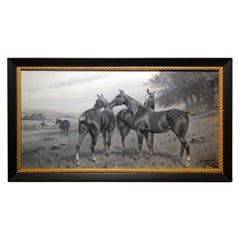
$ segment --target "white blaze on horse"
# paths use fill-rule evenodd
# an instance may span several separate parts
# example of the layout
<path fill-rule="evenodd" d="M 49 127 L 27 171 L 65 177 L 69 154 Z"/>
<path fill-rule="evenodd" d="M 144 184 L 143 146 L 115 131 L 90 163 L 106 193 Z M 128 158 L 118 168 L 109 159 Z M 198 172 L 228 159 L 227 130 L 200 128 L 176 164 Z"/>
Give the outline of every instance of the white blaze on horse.
<path fill-rule="evenodd" d="M 97 163 L 95 152 L 95 145 L 96 145 L 99 133 L 102 133 L 103 137 L 104 151 L 105 149 L 106 154 L 109 154 L 111 142 L 112 137 L 115 125 L 115 116 L 112 109 L 109 105 L 108 101 L 104 98 L 102 94 L 101 95 L 97 94 L 98 99 L 96 101 L 92 109 L 90 109 L 81 114 L 79 118 L 79 143 L 76 147 L 76 160 L 75 162 L 78 166 L 80 162 L 80 148 L 83 140 L 88 132 L 91 136 L 91 145 L 90 147 L 92 156 L 92 160 Z"/>
<path fill-rule="evenodd" d="M 142 150 L 143 136 L 145 137 L 149 151 L 150 155 L 154 154 L 153 153 L 153 146 L 149 137 L 149 133 L 162 133 L 172 131 L 176 136 L 179 140 L 181 144 L 181 148 L 179 160 L 182 161 L 183 154 L 185 149 L 187 156 L 187 162 L 186 166 L 189 167 L 190 165 L 190 148 L 185 138 L 188 129 L 189 123 L 188 113 L 177 109 L 171 109 L 171 110 L 155 112 L 154 110 L 148 107 L 144 107 L 136 100 L 132 98 L 123 92 L 121 89 L 120 92 L 109 104 L 112 109 L 115 106 L 126 105 L 133 116 L 133 124 L 135 129 L 137 130 L 138 140 L 139 155 L 142 156 Z"/>

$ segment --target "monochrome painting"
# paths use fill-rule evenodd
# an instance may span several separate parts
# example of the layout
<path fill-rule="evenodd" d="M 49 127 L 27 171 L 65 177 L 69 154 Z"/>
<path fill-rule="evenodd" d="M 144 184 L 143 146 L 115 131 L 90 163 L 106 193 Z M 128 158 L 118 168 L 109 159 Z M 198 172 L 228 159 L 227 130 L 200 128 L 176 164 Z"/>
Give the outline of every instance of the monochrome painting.
<path fill-rule="evenodd" d="M 177 70 L 165 69 L 155 70 L 132 70 L 128 71 L 116 70 L 65 70 L 44 70 L 34 69 L 21 71 L 21 152 L 20 163 L 22 169 L 96 169 L 128 170 L 141 169 L 155 170 L 167 169 L 218 169 L 220 164 L 219 151 L 219 70 L 183 69 Z"/>

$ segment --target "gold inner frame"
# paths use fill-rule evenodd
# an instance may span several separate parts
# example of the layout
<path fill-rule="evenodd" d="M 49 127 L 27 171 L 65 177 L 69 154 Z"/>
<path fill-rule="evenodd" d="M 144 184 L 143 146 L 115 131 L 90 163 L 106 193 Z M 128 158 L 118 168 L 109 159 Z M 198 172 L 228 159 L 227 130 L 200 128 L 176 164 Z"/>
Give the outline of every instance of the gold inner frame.
<path fill-rule="evenodd" d="M 183 66 L 153 66 L 131 66 L 115 67 L 105 66 L 99 67 L 95 66 L 77 67 L 57 66 L 53 67 L 47 66 L 20 66 L 16 68 L 17 77 L 16 77 L 17 93 L 16 91 L 17 103 L 17 173 L 178 173 L 182 174 L 189 173 L 223 173 L 223 67 L 219 66 L 187 66 L 181 67 Z M 162 71 L 166 70 L 171 71 L 179 70 L 186 71 L 218 71 L 219 80 L 218 89 L 218 158 L 219 167 L 215 169 L 199 168 L 154 168 L 156 169 L 148 168 L 122 168 L 118 169 L 112 168 L 105 169 L 99 168 L 32 168 L 22 168 L 21 160 L 22 154 L 22 133 L 21 118 L 22 112 L 21 105 L 22 107 L 21 96 L 21 90 L 22 74 L 20 73 L 24 70 L 27 71 Z"/>

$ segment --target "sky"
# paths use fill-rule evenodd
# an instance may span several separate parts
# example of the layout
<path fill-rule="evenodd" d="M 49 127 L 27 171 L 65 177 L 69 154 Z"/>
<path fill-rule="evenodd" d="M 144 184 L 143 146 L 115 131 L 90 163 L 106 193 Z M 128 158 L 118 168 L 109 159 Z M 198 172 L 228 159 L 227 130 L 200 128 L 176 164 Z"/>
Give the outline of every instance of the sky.
<path fill-rule="evenodd" d="M 97 93 L 102 94 L 109 102 L 119 93 L 119 89 L 123 89 L 125 93 L 142 103 L 146 94 L 146 89 L 152 87 L 146 84 L 152 76 L 159 72 L 141 71 L 133 71 L 129 72 L 123 71 L 57 71 L 22 71 L 22 110 L 37 110 L 37 109 L 54 111 L 80 113 L 92 107 L 97 99 Z"/>

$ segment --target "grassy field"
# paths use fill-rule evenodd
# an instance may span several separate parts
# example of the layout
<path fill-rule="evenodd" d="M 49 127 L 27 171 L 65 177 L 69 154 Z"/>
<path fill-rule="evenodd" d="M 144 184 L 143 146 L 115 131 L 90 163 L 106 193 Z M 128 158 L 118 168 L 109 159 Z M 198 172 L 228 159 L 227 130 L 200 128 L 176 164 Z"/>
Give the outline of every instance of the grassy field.
<path fill-rule="evenodd" d="M 97 164 L 91 160 L 90 145 L 91 138 L 88 133 L 81 146 L 80 162 L 80 166 L 76 166 L 74 163 L 76 153 L 75 148 L 78 141 L 77 118 L 71 120 L 71 126 L 68 137 L 60 135 L 60 129 L 48 129 L 22 132 L 22 167 L 25 168 L 111 168 L 180 168 L 185 167 L 186 161 L 186 153 L 182 162 L 177 161 L 180 151 L 180 142 L 172 132 L 160 134 L 155 134 L 154 141 L 154 156 L 149 158 L 145 141 L 143 147 L 143 157 L 138 157 L 137 151 L 137 137 L 135 131 L 131 130 L 126 139 L 126 145 L 127 149 L 125 157 L 122 153 L 120 135 L 116 127 L 113 135 L 110 155 L 106 155 L 103 150 L 102 136 L 100 133 L 96 147 Z M 191 160 L 191 167 L 202 168 L 208 168 L 217 167 L 218 152 L 217 135 L 218 124 L 217 113 L 212 111 L 193 116 L 189 116 L 190 123 L 186 138 L 190 142 Z M 200 141 L 197 141 L 199 137 Z"/>

